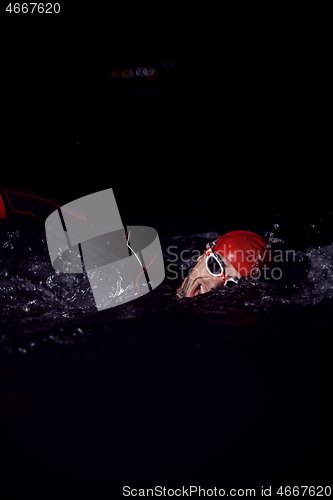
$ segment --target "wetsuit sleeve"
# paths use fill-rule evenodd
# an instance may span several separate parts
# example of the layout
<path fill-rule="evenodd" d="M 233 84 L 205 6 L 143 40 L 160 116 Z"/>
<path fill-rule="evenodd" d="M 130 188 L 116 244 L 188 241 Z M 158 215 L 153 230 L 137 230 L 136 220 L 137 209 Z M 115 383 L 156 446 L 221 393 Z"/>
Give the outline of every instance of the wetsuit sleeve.
<path fill-rule="evenodd" d="M 49 200 L 45 197 L 30 193 L 26 193 L 16 190 L 4 188 L 0 188 L 0 219 L 10 219 L 31 220 L 37 217 L 46 218 L 51 212 L 60 207 L 59 204 Z"/>
<path fill-rule="evenodd" d="M 7 219 L 7 213 L 3 198 L 1 192 L 0 193 L 0 219 Z"/>

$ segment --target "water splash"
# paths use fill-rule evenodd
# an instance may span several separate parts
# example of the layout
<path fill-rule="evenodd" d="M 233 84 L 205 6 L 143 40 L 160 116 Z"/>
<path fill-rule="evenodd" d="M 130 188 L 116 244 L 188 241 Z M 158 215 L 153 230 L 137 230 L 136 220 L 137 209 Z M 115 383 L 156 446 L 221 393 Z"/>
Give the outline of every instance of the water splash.
<path fill-rule="evenodd" d="M 312 289 L 312 293 L 316 299 L 316 301 L 320 301 L 326 298 L 333 298 L 333 244 L 331 244 L 326 246 L 317 248 L 309 248 L 306 253 L 306 255 L 309 259 L 311 264 L 310 270 L 308 272 L 308 279 Z"/>
<path fill-rule="evenodd" d="M 282 279 L 265 281 L 245 280 L 238 286 L 231 288 L 219 287 L 206 294 L 187 299 L 176 300 L 175 292 L 181 282 L 180 273 L 182 268 L 186 273 L 196 264 L 194 256 L 204 251 L 206 243 L 219 237 L 220 233 L 213 231 L 172 236 L 161 240 L 166 266 L 166 279 L 156 290 L 141 297 L 130 304 L 125 303 L 101 313 L 96 312 L 89 282 L 83 274 L 64 274 L 54 271 L 51 265 L 46 244 L 43 224 L 20 227 L 11 223 L 0 227 L 0 298 L 1 302 L 0 317 L 0 351 L 24 354 L 50 344 L 73 346 L 99 331 L 114 332 L 118 322 L 135 325 L 139 322 L 141 330 L 152 324 L 166 320 L 176 324 L 186 319 L 186 329 L 191 325 L 200 326 L 207 336 L 214 333 L 220 335 L 229 328 L 246 328 L 278 313 L 298 307 L 312 307 L 324 301 L 333 299 L 333 243 L 319 247 L 310 247 L 305 251 L 296 251 L 296 260 L 284 267 Z M 276 236 L 277 229 L 283 236 L 283 227 L 276 224 L 272 230 L 266 231 L 266 237 L 272 247 L 283 244 L 285 240 Z M 173 264 L 178 273 L 170 272 L 167 263 L 168 249 L 172 246 L 177 247 Z M 113 290 L 114 301 L 121 287 L 119 279 Z M 132 294 L 136 291 L 132 285 L 125 294 Z M 187 249 L 187 253 L 181 255 L 179 251 Z"/>

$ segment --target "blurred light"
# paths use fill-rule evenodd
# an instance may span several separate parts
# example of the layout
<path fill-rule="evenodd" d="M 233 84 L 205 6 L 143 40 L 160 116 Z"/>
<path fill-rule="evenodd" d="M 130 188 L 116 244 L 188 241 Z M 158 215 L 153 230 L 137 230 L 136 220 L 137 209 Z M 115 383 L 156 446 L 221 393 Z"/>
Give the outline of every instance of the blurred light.
<path fill-rule="evenodd" d="M 122 76 L 125 78 L 129 78 L 133 76 L 133 72 L 132 69 L 126 69 L 122 72 Z"/>
<path fill-rule="evenodd" d="M 162 67 L 167 70 L 169 70 L 173 68 L 174 67 L 174 63 L 172 61 L 168 60 L 167 60 L 163 62 Z"/>
<path fill-rule="evenodd" d="M 154 73 L 154 69 L 152 67 L 148 66 L 144 68 L 143 71 L 144 75 L 149 76 L 153 74 Z"/>
<path fill-rule="evenodd" d="M 151 79 L 155 79 L 157 77 L 157 73 L 153 70 L 153 73 L 148 75 L 147 73 L 146 78 Z"/>
<path fill-rule="evenodd" d="M 146 69 L 143 67 L 138 67 L 136 71 L 136 75 L 140 77 L 145 76 L 144 70 Z"/>
<path fill-rule="evenodd" d="M 117 77 L 121 77 L 122 76 L 122 72 L 123 72 L 122 68 L 115 68 L 112 73 L 113 75 L 113 76 Z"/>
<path fill-rule="evenodd" d="M 113 83 L 117 81 L 118 79 L 118 77 L 113 75 L 114 74 L 109 74 L 111 75 L 108 75 L 107 79 L 109 83 Z"/>

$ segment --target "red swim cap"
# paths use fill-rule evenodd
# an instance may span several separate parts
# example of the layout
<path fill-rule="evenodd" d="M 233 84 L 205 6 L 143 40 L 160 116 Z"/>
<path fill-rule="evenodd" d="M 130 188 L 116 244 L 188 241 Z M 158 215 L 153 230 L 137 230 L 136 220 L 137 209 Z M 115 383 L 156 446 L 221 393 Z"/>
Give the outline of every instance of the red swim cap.
<path fill-rule="evenodd" d="M 267 242 L 261 237 L 253 232 L 237 230 L 225 234 L 218 239 L 213 251 L 217 252 L 228 260 L 242 276 L 249 275 L 254 268 L 259 269 L 267 260 L 268 249 L 267 251 Z"/>

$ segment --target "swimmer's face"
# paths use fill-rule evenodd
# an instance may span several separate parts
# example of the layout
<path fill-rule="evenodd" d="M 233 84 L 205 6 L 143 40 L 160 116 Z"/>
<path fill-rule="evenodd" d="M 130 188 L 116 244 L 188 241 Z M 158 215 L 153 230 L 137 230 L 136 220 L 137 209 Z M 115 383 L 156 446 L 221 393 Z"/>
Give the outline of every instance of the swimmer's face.
<path fill-rule="evenodd" d="M 193 296 L 205 293 L 216 287 L 222 283 L 224 283 L 225 277 L 216 277 L 211 275 L 206 268 L 206 254 L 202 254 L 199 258 L 195 267 L 190 272 L 188 277 L 183 282 L 180 288 L 177 289 L 177 295 L 179 298 L 188 297 L 193 297 Z M 221 257 L 225 265 L 225 269 L 226 277 L 234 277 L 241 278 L 241 275 L 227 259 L 222 256 Z"/>

